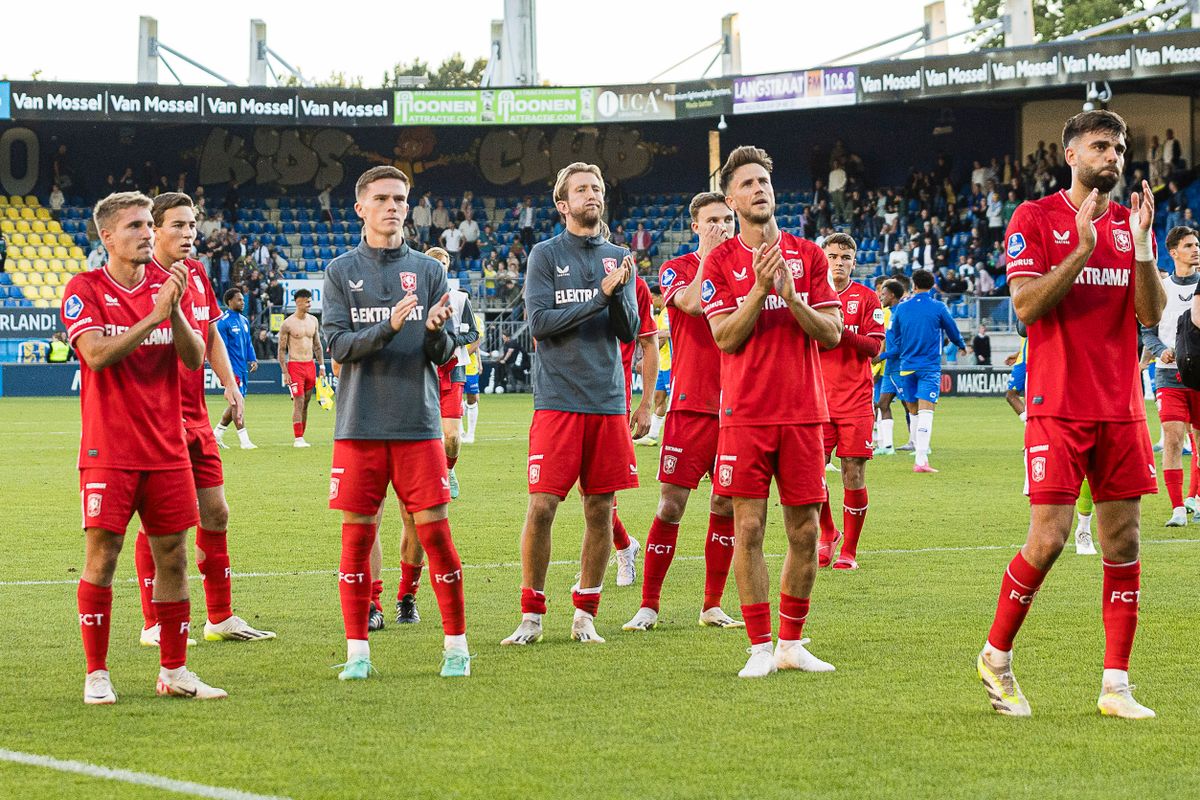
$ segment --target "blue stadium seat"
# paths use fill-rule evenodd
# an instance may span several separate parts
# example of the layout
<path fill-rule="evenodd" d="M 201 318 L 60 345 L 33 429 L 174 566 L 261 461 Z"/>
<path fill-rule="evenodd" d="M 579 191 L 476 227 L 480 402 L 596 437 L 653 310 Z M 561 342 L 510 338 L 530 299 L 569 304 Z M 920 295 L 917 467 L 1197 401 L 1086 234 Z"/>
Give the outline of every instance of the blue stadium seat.
<path fill-rule="evenodd" d="M 315 246 L 315 240 L 313 235 L 308 233 L 300 234 L 300 245 L 304 247 L 310 247 Z"/>
<path fill-rule="evenodd" d="M 302 255 L 304 259 L 309 260 L 316 258 L 316 250 L 311 246 L 304 246 L 302 250 Z"/>
<path fill-rule="evenodd" d="M 327 246 L 320 247 L 318 252 L 319 256 L 322 260 L 328 260 L 334 258 L 334 253 L 331 247 Z"/>

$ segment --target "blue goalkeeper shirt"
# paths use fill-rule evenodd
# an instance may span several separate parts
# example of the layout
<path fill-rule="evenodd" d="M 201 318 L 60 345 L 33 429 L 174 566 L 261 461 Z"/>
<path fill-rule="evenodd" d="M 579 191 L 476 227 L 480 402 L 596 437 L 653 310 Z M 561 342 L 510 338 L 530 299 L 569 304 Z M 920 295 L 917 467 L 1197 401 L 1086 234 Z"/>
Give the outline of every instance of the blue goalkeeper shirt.
<path fill-rule="evenodd" d="M 217 329 L 226 347 L 233 371 L 236 375 L 243 376 L 247 375 L 248 364 L 257 361 L 252 342 L 250 323 L 242 314 L 227 309 L 217 322 Z"/>
<path fill-rule="evenodd" d="M 933 298 L 929 291 L 917 293 L 894 308 L 886 338 L 886 349 L 882 356 L 890 362 L 898 356 L 900 372 L 904 373 L 940 370 L 942 352 L 943 334 L 960 349 L 965 349 L 965 343 L 957 326 L 944 303 Z"/>

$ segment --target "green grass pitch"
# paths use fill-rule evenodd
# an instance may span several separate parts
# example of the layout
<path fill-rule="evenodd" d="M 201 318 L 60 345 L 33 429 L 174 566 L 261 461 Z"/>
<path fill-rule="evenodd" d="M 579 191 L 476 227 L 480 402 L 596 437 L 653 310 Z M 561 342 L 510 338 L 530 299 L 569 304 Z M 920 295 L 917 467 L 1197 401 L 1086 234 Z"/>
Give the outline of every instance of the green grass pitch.
<path fill-rule="evenodd" d="M 431 588 L 421 588 L 422 623 L 414 628 L 389 627 L 371 637 L 379 678 L 347 686 L 330 670 L 345 654 L 336 587 L 340 518 L 326 507 L 333 415 L 313 405 L 308 450 L 293 450 L 287 398 L 250 396 L 247 417 L 258 451 L 225 450 L 235 613 L 280 634 L 275 642 L 200 644 L 190 650 L 190 665 L 205 679 L 230 691 L 227 702 L 197 703 L 154 697 L 157 651 L 138 647 L 139 614 L 130 541 L 116 583 L 110 666 L 120 701 L 113 707 L 85 707 L 81 701 L 83 666 L 72 584 L 83 558 L 77 479 L 78 407 L 71 399 L 0 400 L 4 518 L 0 531 L 0 747 L 268 795 L 383 798 L 870 797 L 935 798 L 1200 797 L 1200 695 L 1196 688 L 1200 539 L 1193 528 L 1163 529 L 1169 505 L 1163 494 L 1144 502 L 1143 598 L 1132 672 L 1138 699 L 1157 710 L 1159 719 L 1136 724 L 1096 714 L 1102 651 L 1099 560 L 1063 553 L 1017 642 L 1016 671 L 1035 711 L 1032 720 L 1005 719 L 991 712 L 973 667 L 988 627 L 1004 566 L 1023 539 L 1029 513 L 1021 494 L 1021 426 L 1001 399 L 947 399 L 938 408 L 933 444 L 937 475 L 913 475 L 907 455 L 877 459 L 867 467 L 871 502 L 857 573 L 820 572 L 807 631 L 813 652 L 838 666 L 833 674 L 779 674 L 757 682 L 736 679 L 748 645 L 743 632 L 698 628 L 707 484 L 693 497 L 665 589 L 661 628 L 641 635 L 619 630 L 640 604 L 638 587 L 618 589 L 610 569 L 597 626 L 607 645 L 583 646 L 569 642 L 570 596 L 583 521 L 577 497 L 564 502 L 556 524 L 546 640 L 534 648 L 500 648 L 518 620 L 518 538 L 525 507 L 525 448 L 531 405 L 529 396 L 483 396 L 479 443 L 465 447 L 458 469 L 464 496 L 451 506 L 451 524 L 464 563 L 473 677 L 458 682 L 439 679 L 441 631 Z M 0 797 L 164 797 L 158 789 L 0 762 Z M 632 535 L 643 540 L 657 502 L 656 449 L 638 448 L 643 488 L 620 495 L 621 513 Z M 384 517 L 385 599 L 394 598 L 398 573 L 398 516 L 392 503 Z M 778 507 L 772 507 L 767 545 L 775 578 L 784 544 Z M 193 578 L 193 628 L 204 620 L 201 590 Z M 724 607 L 738 613 L 732 576 Z"/>

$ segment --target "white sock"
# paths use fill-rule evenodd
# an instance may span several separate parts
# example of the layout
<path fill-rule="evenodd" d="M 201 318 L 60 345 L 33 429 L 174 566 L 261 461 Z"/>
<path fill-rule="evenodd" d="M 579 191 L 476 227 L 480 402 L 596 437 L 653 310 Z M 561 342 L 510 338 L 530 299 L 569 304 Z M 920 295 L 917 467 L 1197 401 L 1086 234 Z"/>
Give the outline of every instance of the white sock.
<path fill-rule="evenodd" d="M 879 423 L 879 438 L 880 446 L 886 448 L 890 448 L 894 447 L 894 425 L 895 419 L 881 419 Z"/>
<path fill-rule="evenodd" d="M 475 438 L 478 423 L 479 407 L 479 402 L 472 405 L 467 405 L 466 412 L 467 427 L 471 438 Z"/>
<path fill-rule="evenodd" d="M 164 667 L 160 667 L 160 676 L 173 680 L 181 677 L 186 667 L 171 668 L 169 669 Z"/>
<path fill-rule="evenodd" d="M 1003 651 L 996 648 L 988 642 L 985 642 L 983 653 L 985 660 L 994 667 L 1007 665 L 1011 663 L 1012 655 L 1012 650 Z"/>
<path fill-rule="evenodd" d="M 752 645 L 751 650 L 752 654 L 759 652 L 765 652 L 769 654 L 774 652 L 773 642 L 769 641 L 764 643 Z"/>
<path fill-rule="evenodd" d="M 930 448 L 934 412 L 930 410 L 919 410 L 917 417 L 917 421 L 913 436 L 916 455 L 916 465 L 921 466 L 928 465 L 928 452 Z"/>
<path fill-rule="evenodd" d="M 1103 669 L 1102 685 L 1105 691 L 1121 688 L 1129 688 L 1129 683 L 1128 672 L 1124 670 L 1110 669 Z"/>
<path fill-rule="evenodd" d="M 444 635 L 444 650 L 456 650 L 467 651 L 468 649 L 466 634 L 460 635 Z"/>
<path fill-rule="evenodd" d="M 652 414 L 648 437 L 653 439 L 657 439 L 663 426 L 665 420 L 665 416 L 660 416 L 656 414 Z"/>
<path fill-rule="evenodd" d="M 1027 412 L 1023 411 L 1018 415 L 1023 424 L 1027 422 Z"/>
<path fill-rule="evenodd" d="M 1090 524 L 1092 515 L 1090 514 L 1085 515 L 1079 512 L 1078 516 L 1077 531 L 1086 531 L 1090 532 Z"/>
<path fill-rule="evenodd" d="M 522 613 L 522 622 L 527 621 L 532 622 L 540 626 L 542 623 L 542 615 L 535 613 Z"/>
<path fill-rule="evenodd" d="M 358 657 L 362 657 L 369 658 L 370 652 L 368 640 L 363 640 L 347 639 L 347 661 L 353 660 Z"/>
<path fill-rule="evenodd" d="M 223 435 L 226 430 L 227 430 L 228 426 L 224 424 L 218 424 L 213 430 L 214 434 L 219 437 Z"/>
<path fill-rule="evenodd" d="M 250 444 L 250 440 L 247 428 L 243 427 L 237 431 L 239 439 L 242 444 Z"/>
<path fill-rule="evenodd" d="M 578 620 L 582 618 L 585 618 L 589 620 L 594 620 L 594 615 L 591 614 L 580 609 L 575 609 L 574 614 L 574 619 Z"/>

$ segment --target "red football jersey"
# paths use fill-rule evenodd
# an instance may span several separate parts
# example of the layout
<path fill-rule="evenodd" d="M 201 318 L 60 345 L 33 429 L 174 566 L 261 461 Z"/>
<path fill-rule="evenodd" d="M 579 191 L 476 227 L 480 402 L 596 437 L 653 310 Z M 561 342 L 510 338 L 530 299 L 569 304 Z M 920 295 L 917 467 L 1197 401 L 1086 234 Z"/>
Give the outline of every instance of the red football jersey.
<path fill-rule="evenodd" d="M 183 468 L 191 466 L 185 441 L 181 403 L 179 361 L 174 345 L 170 319 L 161 323 L 136 350 L 117 363 L 97 372 L 80 359 L 82 430 L 78 468 L 102 468 L 143 471 Z M 149 264 L 141 282 L 131 290 L 114 281 L 106 268 L 76 275 L 65 287 L 61 316 L 72 344 L 85 332 L 95 330 L 107 336 L 119 335 L 152 313 L 156 296 L 166 279 L 161 271 Z M 185 316 L 190 319 L 190 306 L 184 305 Z"/>
<path fill-rule="evenodd" d="M 824 423 L 829 419 L 816 342 L 805 333 L 773 286 L 750 335 L 736 353 L 721 353 L 720 426 L 802 424 Z M 744 244 L 740 235 L 721 244 L 708 257 L 701 294 L 705 315 L 710 319 L 735 311 L 754 286 L 753 249 Z M 828 264 L 824 253 L 816 244 L 781 231 L 779 243 L 797 294 L 815 309 L 840 306 L 828 279 Z"/>
<path fill-rule="evenodd" d="M 657 334 L 658 328 L 654 313 L 653 302 L 648 284 L 639 276 L 635 276 L 635 291 L 639 316 L 641 324 L 638 334 L 638 338 L 652 334 Z M 628 343 L 620 342 L 620 349 L 626 383 L 626 390 L 627 408 L 631 406 L 632 391 L 631 378 L 636 345 L 637 341 Z M 657 364 L 657 352 L 649 355 Z M 644 387 L 643 392 L 653 391 L 653 387 Z"/>
<path fill-rule="evenodd" d="M 1028 328 L 1026 396 L 1028 415 L 1098 421 L 1145 420 L 1139 365 L 1138 325 L 1134 306 L 1135 260 L 1129 208 L 1110 202 L 1105 213 L 1095 221 L 1096 245 L 1086 265 L 1060 303 Z M 1006 232 L 1007 278 L 1039 277 L 1058 265 L 1075 249 L 1078 241 L 1075 219 L 1077 212 L 1064 190 L 1039 200 L 1020 204 Z"/>
<path fill-rule="evenodd" d="M 219 319 L 222 313 L 217 298 L 201 262 L 190 259 L 184 259 L 189 271 L 188 290 L 183 302 L 189 309 L 207 349 L 211 324 Z M 183 414 L 185 428 L 211 427 L 205 400 L 205 369 L 189 370 L 183 363 L 179 362 Z M 151 263 L 169 277 L 169 270 L 155 260 Z"/>
<path fill-rule="evenodd" d="M 873 402 L 873 380 L 870 358 L 842 340 L 838 346 L 830 350 L 821 349 L 819 353 L 829 412 L 832 417 L 838 419 L 874 415 Z M 883 340 L 885 336 L 882 307 L 876 294 L 861 284 L 851 281 L 845 289 L 837 295 L 842 307 L 844 331 Z"/>
<path fill-rule="evenodd" d="M 702 314 L 694 317 L 677 310 L 670 315 L 672 355 L 671 369 L 672 395 L 669 408 L 717 415 L 720 407 L 720 377 L 719 364 L 720 352 L 715 343 L 707 320 Z M 692 283 L 700 267 L 700 259 L 695 251 L 663 263 L 660 273 L 660 285 L 665 304 L 672 305 L 673 298 Z"/>

